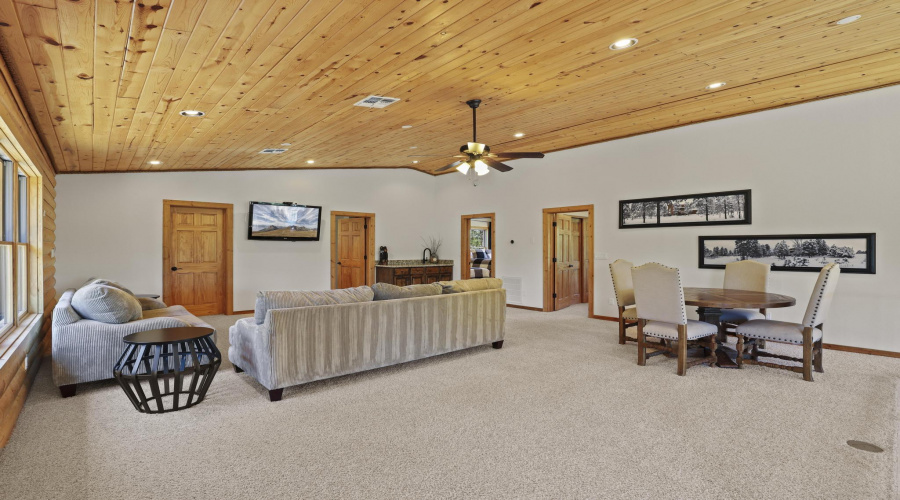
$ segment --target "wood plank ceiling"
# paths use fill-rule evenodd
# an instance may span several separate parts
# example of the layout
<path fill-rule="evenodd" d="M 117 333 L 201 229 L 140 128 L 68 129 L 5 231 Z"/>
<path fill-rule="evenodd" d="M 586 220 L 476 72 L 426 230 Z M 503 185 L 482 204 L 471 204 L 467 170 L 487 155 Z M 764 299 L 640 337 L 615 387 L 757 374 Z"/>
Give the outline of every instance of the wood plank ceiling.
<path fill-rule="evenodd" d="M 900 83 L 900 2 L 869 0 L 716 1 L 712 0 L 443 0 L 331 0 L 0 0 L 0 48 L 59 173 L 82 172 L 363 167 L 407 167 L 429 172 L 449 162 L 441 157 L 413 163 L 410 154 L 454 154 L 470 136 L 470 113 L 463 101 L 480 97 L 479 139 L 499 151 L 551 151 L 892 84 Z M 403 100 L 384 109 L 356 108 L 351 104 L 372 93 Z M 637 37 L 636 47 L 617 51 L 607 49 L 614 40 Z M 262 155 L 258 151 L 290 143 L 283 155 Z M 185 108 L 206 111 L 206 117 L 192 118 L 178 115 Z M 837 25 L 834 21 L 852 15 L 863 15 L 855 24 Z M 706 90 L 706 84 L 727 81 L 722 89 Z"/>

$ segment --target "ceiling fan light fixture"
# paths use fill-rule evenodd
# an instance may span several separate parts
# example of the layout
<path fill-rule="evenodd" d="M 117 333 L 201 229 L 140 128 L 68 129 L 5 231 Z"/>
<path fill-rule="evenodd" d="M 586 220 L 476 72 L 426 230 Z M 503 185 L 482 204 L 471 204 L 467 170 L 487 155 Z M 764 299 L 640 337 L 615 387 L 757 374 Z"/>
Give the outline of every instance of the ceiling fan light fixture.
<path fill-rule="evenodd" d="M 468 163 L 468 162 L 464 162 L 455 168 L 464 175 L 466 175 L 470 169 L 470 165 Z"/>
<path fill-rule="evenodd" d="M 628 39 L 623 39 L 613 42 L 609 47 L 610 50 L 620 50 L 628 48 L 635 46 L 638 42 L 638 38 L 626 38 Z"/>
<path fill-rule="evenodd" d="M 480 176 L 485 175 L 489 172 L 489 168 L 487 164 L 480 160 L 476 160 L 474 163 L 474 167 L 475 173 Z"/>
<path fill-rule="evenodd" d="M 483 154 L 485 150 L 485 144 L 472 142 L 467 143 L 468 151 L 473 154 Z"/>

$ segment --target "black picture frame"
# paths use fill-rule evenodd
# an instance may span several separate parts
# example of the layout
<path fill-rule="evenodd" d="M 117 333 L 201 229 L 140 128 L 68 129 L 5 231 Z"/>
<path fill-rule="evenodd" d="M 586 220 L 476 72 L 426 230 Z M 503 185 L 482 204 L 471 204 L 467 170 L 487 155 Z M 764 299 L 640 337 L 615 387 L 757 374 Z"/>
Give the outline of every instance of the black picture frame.
<path fill-rule="evenodd" d="M 697 226 L 752 224 L 752 210 L 751 189 L 739 190 L 705 193 L 624 200 L 619 200 L 619 229 L 626 229 L 658 227 L 674 227 Z M 719 198 L 737 195 L 743 195 L 744 203 L 741 209 L 742 217 L 730 220 L 725 219 L 681 222 L 663 222 L 662 209 L 662 203 L 688 199 L 709 198 Z M 644 204 L 654 209 L 653 216 L 657 221 L 651 222 L 626 224 L 626 209 L 635 204 Z M 707 202 L 703 205 L 708 208 L 711 204 Z M 668 208 L 671 210 L 674 203 Z M 710 214 L 706 213 L 707 219 Z"/>
<path fill-rule="evenodd" d="M 717 246 L 709 246 L 707 242 L 726 241 L 735 246 L 737 241 L 745 241 L 756 240 L 758 245 L 764 239 L 773 253 L 767 256 L 743 256 L 748 259 L 769 263 L 771 260 L 771 270 L 779 271 L 819 272 L 824 265 L 822 261 L 845 263 L 840 260 L 856 259 L 858 255 L 865 255 L 864 267 L 850 267 L 846 265 L 841 266 L 841 273 L 864 274 L 876 274 L 876 233 L 831 233 L 829 234 L 748 235 L 700 236 L 698 240 L 698 267 L 706 269 L 725 269 L 725 263 L 708 263 L 707 258 L 717 258 L 706 254 L 707 247 L 714 251 Z M 797 254 L 786 256 L 779 256 L 774 253 L 778 247 L 770 241 L 795 242 L 812 241 L 823 240 L 826 245 L 835 245 L 839 251 L 847 248 L 855 250 L 850 258 L 847 254 L 825 255 Z M 839 240 L 865 240 L 865 251 L 861 254 L 859 249 L 847 246 L 838 247 Z M 792 258 L 794 265 L 777 265 L 778 260 L 789 263 Z M 734 256 L 721 255 L 718 260 L 729 260 L 720 258 Z M 747 246 L 752 254 L 753 244 Z M 798 247 L 794 246 L 788 250 L 792 251 Z M 806 265 L 802 262 L 806 259 Z"/>

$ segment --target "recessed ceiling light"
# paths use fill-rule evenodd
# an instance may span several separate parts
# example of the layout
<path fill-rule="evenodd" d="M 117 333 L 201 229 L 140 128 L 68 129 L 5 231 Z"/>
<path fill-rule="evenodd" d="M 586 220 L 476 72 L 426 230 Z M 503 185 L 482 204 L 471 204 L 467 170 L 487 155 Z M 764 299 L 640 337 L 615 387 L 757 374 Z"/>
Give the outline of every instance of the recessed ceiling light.
<path fill-rule="evenodd" d="M 408 149 L 417 149 L 417 146 L 412 146 Z"/>
<path fill-rule="evenodd" d="M 184 110 L 179 113 L 181 116 L 194 117 L 201 117 L 205 115 L 205 112 L 197 110 Z"/>
<path fill-rule="evenodd" d="M 716 82 L 708 85 L 705 88 L 709 90 L 712 90 L 720 88 L 726 85 L 726 82 Z"/>
<path fill-rule="evenodd" d="M 162 161 L 156 160 L 152 160 L 148 162 L 148 163 L 152 165 L 158 165 L 162 164 Z"/>
<path fill-rule="evenodd" d="M 614 50 L 620 50 L 632 47 L 638 43 L 638 39 L 634 38 L 625 39 L 619 40 L 613 43 L 609 47 L 609 49 Z"/>
<path fill-rule="evenodd" d="M 292 144 L 290 143 L 281 143 L 281 146 L 289 146 Z"/>
<path fill-rule="evenodd" d="M 840 25 L 844 25 L 852 23 L 858 20 L 863 16 L 859 15 L 854 15 L 852 16 L 846 17 L 839 20 L 835 22 L 835 24 Z"/>
<path fill-rule="evenodd" d="M 400 128 L 407 129 L 411 128 L 414 126 L 410 125 L 402 125 L 402 127 Z"/>
<path fill-rule="evenodd" d="M 309 164 L 313 164 L 314 162 L 314 160 L 307 160 L 306 163 Z"/>
<path fill-rule="evenodd" d="M 523 137 L 526 134 L 519 132 L 514 134 L 514 137 L 519 138 Z"/>
<path fill-rule="evenodd" d="M 420 163 L 416 160 L 412 161 L 413 165 L 414 164 Z"/>

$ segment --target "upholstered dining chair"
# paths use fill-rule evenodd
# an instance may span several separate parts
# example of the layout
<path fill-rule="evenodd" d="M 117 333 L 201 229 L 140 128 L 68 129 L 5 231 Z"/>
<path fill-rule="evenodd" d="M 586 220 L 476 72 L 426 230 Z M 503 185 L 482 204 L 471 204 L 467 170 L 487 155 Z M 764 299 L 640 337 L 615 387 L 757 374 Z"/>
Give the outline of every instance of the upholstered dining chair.
<path fill-rule="evenodd" d="M 678 354 L 678 375 L 685 375 L 687 368 L 696 364 L 708 363 L 711 367 L 716 361 L 716 347 L 715 336 L 718 331 L 717 326 L 709 323 L 687 319 L 683 290 L 678 269 L 668 267 L 655 263 L 649 263 L 632 269 L 636 305 L 638 312 L 638 365 L 644 366 L 648 357 L 669 352 Z M 709 356 L 687 361 L 687 344 L 704 338 L 709 339 L 703 347 L 710 350 Z M 674 348 L 664 342 L 649 344 L 645 341 L 647 336 L 658 338 L 664 341 L 676 341 Z M 655 349 L 652 353 L 645 352 L 648 347 Z"/>
<path fill-rule="evenodd" d="M 770 266 L 760 262 L 748 260 L 726 263 L 723 288 L 728 289 L 744 290 L 762 292 L 767 292 L 770 270 Z M 750 320 L 768 318 L 765 309 L 756 310 L 750 309 L 724 309 L 721 314 L 719 328 L 720 334 L 733 333 L 736 326 Z"/>
<path fill-rule="evenodd" d="M 625 331 L 629 328 L 637 326 L 637 314 L 635 306 L 634 291 L 632 276 L 633 263 L 622 259 L 618 259 L 609 265 L 618 309 L 619 337 L 619 344 L 624 344 L 628 341 L 637 342 L 636 338 L 628 337 Z"/>
<path fill-rule="evenodd" d="M 738 369 L 742 367 L 743 363 L 756 364 L 775 368 L 786 369 L 802 373 L 805 381 L 813 381 L 812 371 L 824 372 L 822 361 L 822 343 L 824 323 L 834 295 L 840 273 L 840 265 L 832 263 L 824 266 L 820 272 L 802 323 L 795 323 L 763 319 L 751 320 L 737 326 L 738 352 L 742 352 L 746 339 L 750 339 L 751 349 L 750 360 L 737 356 Z M 759 340 L 765 340 L 803 346 L 803 359 L 780 355 L 759 350 L 757 344 Z M 802 363 L 802 366 L 792 366 L 758 361 L 760 357 L 774 358 Z"/>

